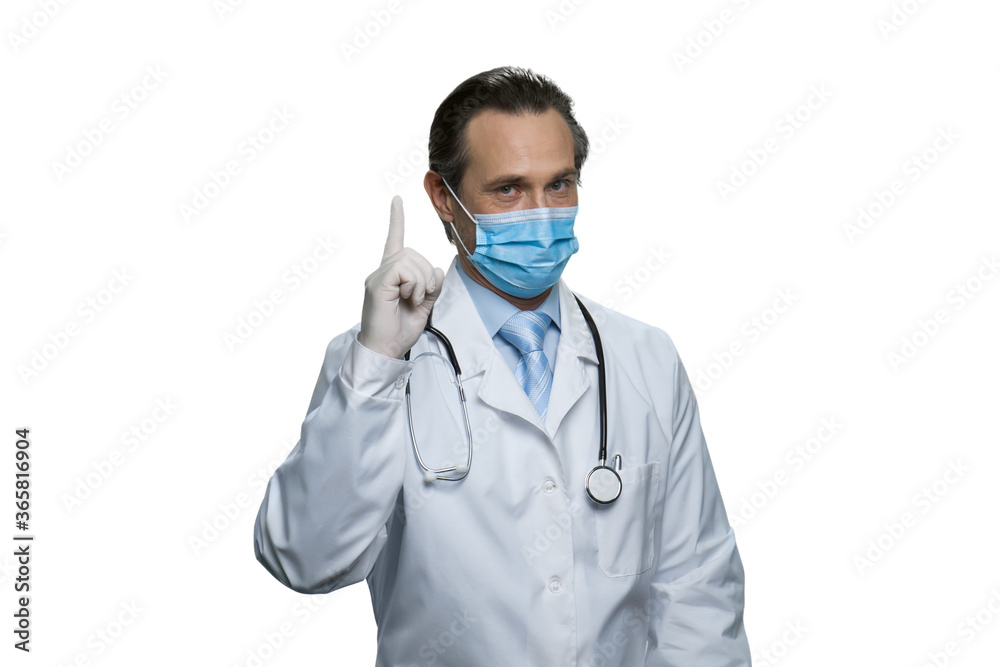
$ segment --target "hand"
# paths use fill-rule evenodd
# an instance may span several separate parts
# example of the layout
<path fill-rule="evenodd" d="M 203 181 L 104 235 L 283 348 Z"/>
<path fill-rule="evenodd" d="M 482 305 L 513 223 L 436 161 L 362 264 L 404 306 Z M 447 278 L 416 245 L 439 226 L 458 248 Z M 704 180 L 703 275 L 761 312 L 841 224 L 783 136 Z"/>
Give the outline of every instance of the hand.
<path fill-rule="evenodd" d="M 401 359 L 421 335 L 434 303 L 439 295 L 444 281 L 444 272 L 441 268 L 433 267 L 427 259 L 411 248 L 403 247 L 404 221 L 402 198 L 396 194 L 391 201 L 389 229 L 381 264 L 365 281 L 365 292 L 359 341 L 364 346 L 383 355 Z"/>

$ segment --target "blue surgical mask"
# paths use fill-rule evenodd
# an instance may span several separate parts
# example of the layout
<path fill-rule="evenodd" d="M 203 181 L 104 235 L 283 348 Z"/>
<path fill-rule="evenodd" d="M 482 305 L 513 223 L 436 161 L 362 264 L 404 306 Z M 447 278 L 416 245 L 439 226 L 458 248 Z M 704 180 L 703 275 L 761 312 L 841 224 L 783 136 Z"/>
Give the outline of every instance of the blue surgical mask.
<path fill-rule="evenodd" d="M 458 198 L 446 180 L 442 179 L 449 190 L 469 217 L 476 222 L 476 245 L 474 253 L 469 253 L 452 222 L 454 235 L 472 263 L 490 283 L 505 293 L 522 298 L 534 297 L 556 284 L 571 255 L 579 250 L 579 242 L 572 231 L 579 206 L 524 209 L 494 214 L 472 215 Z"/>

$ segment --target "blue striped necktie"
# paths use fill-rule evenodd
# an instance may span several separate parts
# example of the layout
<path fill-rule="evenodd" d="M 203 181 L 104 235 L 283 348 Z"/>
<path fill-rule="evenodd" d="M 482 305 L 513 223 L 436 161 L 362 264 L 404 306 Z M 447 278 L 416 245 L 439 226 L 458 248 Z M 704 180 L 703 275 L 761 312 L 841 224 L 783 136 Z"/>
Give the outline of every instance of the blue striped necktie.
<path fill-rule="evenodd" d="M 552 373 L 549 368 L 548 361 L 542 349 L 545 333 L 551 320 L 548 315 L 534 311 L 517 311 L 500 329 L 500 334 L 520 351 L 522 356 L 515 370 L 515 377 L 523 388 L 530 401 L 544 421 L 552 383 Z"/>

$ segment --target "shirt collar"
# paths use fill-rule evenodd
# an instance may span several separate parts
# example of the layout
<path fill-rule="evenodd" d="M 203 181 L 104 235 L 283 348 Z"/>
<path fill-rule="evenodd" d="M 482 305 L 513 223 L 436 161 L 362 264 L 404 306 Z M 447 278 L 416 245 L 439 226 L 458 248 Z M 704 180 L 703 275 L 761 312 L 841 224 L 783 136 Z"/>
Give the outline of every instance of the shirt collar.
<path fill-rule="evenodd" d="M 496 335 L 505 322 L 520 309 L 498 294 L 480 284 L 467 275 L 460 262 L 456 259 L 455 264 L 459 274 L 491 338 Z M 559 291 L 558 286 L 554 286 L 547 297 L 537 308 L 536 312 L 545 313 L 556 326 L 560 328 L 559 307 Z"/>

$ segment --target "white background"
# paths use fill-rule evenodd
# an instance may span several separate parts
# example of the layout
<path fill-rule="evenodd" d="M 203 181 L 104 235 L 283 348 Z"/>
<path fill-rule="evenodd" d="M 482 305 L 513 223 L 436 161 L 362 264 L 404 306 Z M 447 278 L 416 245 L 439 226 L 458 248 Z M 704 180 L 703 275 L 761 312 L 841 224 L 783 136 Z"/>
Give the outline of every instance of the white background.
<path fill-rule="evenodd" d="M 571 96 L 594 147 L 583 174 L 576 231 L 582 247 L 563 274 L 570 288 L 671 333 L 697 390 L 703 425 L 747 574 L 745 623 L 757 665 L 929 664 L 987 665 L 1000 653 L 1000 542 L 996 533 L 999 281 L 987 262 L 1000 252 L 996 192 L 1000 6 L 992 2 L 725 0 L 704 3 L 415 1 L 350 3 L 50 2 L 15 0 L 3 9 L 0 237 L 2 360 L 2 572 L 2 664 L 180 664 L 275 665 L 372 665 L 376 630 L 365 584 L 317 597 L 282 588 L 254 559 L 251 531 L 267 477 L 296 441 L 328 341 L 360 320 L 363 280 L 380 260 L 392 194 L 404 197 L 407 243 L 444 268 L 454 254 L 422 189 L 428 128 L 437 105 L 462 79 L 498 65 L 522 65 L 549 76 Z M 13 430 L 32 429 L 32 654 L 13 650 Z M 213 189 L 211 176 L 234 159 L 241 168 L 225 187 Z M 295 116 L 279 133 L 266 133 L 275 108 Z M 283 298 L 266 318 L 251 314 L 276 289 Z M 225 341 L 247 319 L 259 324 L 236 346 Z M 319 238 L 338 247 L 330 259 L 313 261 Z M 248 160 L 247 139 L 259 135 L 268 142 Z M 285 278 L 294 267 L 313 269 L 299 284 Z M 865 227 L 856 226 L 859 206 L 877 213 Z M 211 195 L 189 219 L 197 193 Z M 719 183 L 740 184 L 724 198 Z M 808 462 L 794 451 L 812 445 Z"/>

